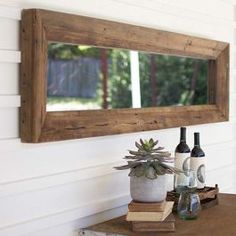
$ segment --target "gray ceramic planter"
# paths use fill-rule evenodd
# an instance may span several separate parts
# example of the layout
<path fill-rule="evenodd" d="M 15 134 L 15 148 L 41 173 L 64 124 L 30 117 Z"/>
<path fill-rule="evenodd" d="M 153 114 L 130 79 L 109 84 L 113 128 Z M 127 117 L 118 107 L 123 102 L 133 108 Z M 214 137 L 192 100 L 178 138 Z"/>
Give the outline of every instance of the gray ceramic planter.
<path fill-rule="evenodd" d="M 158 178 L 153 180 L 147 178 L 143 176 L 141 177 L 130 177 L 130 190 L 131 198 L 136 201 L 143 202 L 160 202 L 166 199 L 167 191 L 167 176 L 165 175 L 160 175 L 162 176 L 158 176 Z"/>

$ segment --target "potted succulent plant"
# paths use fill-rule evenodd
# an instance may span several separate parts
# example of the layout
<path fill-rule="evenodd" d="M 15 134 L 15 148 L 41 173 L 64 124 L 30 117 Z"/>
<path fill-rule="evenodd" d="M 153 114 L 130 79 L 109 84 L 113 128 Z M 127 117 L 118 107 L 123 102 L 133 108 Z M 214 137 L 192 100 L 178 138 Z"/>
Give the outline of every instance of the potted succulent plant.
<path fill-rule="evenodd" d="M 131 169 L 129 174 L 130 178 L 130 190 L 131 198 L 136 201 L 145 202 L 159 202 L 165 200 L 167 192 L 167 178 L 166 174 L 178 173 L 179 170 L 165 163 L 169 162 L 173 162 L 173 159 L 168 151 L 164 151 L 164 147 L 155 147 L 159 142 L 152 139 L 148 140 L 144 140 L 140 139 L 140 142 L 135 142 L 135 146 L 139 149 L 136 151 L 129 150 L 129 155 L 124 157 L 129 164 L 113 168 L 120 170 Z"/>

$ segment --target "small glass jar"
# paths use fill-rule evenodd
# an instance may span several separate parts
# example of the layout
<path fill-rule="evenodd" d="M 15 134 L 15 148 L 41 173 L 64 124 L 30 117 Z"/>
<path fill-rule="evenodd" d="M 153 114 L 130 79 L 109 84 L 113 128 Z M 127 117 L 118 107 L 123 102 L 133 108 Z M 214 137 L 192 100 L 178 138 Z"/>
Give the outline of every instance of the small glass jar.
<path fill-rule="evenodd" d="M 180 195 L 178 204 L 177 209 L 178 214 L 181 219 L 188 220 L 192 220 L 197 218 L 199 214 L 201 208 L 200 201 L 198 194 L 194 191 L 196 190 L 190 189 L 192 190 L 188 190 L 182 191 Z"/>
<path fill-rule="evenodd" d="M 201 207 L 199 196 L 196 191 L 197 184 L 195 175 L 194 171 L 190 170 L 188 170 L 183 173 L 180 174 L 182 174 L 181 178 L 183 181 L 180 185 L 176 186 L 176 191 L 181 194 L 180 195 L 177 208 L 177 212 L 180 218 L 185 220 L 189 220 L 196 219 L 200 211 Z"/>

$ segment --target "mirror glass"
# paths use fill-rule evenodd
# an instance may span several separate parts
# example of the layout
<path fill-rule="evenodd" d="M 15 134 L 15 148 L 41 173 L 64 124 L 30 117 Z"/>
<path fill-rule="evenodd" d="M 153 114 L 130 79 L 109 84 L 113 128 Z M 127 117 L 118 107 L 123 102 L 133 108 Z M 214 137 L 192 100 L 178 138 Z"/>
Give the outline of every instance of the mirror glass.
<path fill-rule="evenodd" d="M 48 43 L 48 50 L 47 92 L 47 111 L 84 110 L 110 109 L 123 108 L 138 108 L 168 106 L 199 105 L 208 103 L 207 87 L 208 65 L 207 60 L 167 55 L 154 54 L 145 52 L 140 52 L 123 49 L 95 47 L 84 45 L 76 45 L 60 43 Z"/>

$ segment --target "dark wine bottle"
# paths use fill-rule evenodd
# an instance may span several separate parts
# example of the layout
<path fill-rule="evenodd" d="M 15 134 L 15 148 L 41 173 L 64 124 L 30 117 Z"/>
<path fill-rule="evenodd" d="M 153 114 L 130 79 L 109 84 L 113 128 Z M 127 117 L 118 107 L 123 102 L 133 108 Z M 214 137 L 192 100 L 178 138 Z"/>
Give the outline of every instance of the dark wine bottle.
<path fill-rule="evenodd" d="M 183 171 L 186 171 L 190 169 L 190 149 L 186 142 L 186 127 L 181 127 L 180 130 L 180 142 L 177 146 L 175 150 L 175 167 Z M 186 184 L 184 178 L 183 174 L 182 176 L 176 176 L 175 181 L 175 189 L 182 185 Z"/>
<path fill-rule="evenodd" d="M 205 186 L 205 154 L 203 150 L 201 149 L 200 144 L 200 134 L 196 132 L 195 134 L 194 132 L 194 147 L 191 152 L 190 164 L 190 168 L 195 172 L 197 181 L 197 188 L 199 189 L 203 189 Z"/>
<path fill-rule="evenodd" d="M 180 142 L 177 146 L 175 150 L 175 153 L 190 153 L 190 149 L 186 142 L 186 127 L 181 127 L 180 130 Z"/>

